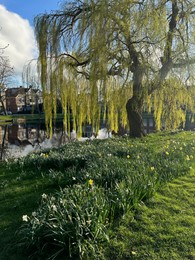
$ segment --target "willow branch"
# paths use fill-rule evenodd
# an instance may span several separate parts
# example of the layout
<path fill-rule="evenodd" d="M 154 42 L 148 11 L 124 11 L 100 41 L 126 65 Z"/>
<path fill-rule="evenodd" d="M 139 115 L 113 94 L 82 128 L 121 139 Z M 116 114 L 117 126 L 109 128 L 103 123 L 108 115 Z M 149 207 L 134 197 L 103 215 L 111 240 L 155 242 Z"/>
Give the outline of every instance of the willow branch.
<path fill-rule="evenodd" d="M 173 68 L 181 68 L 186 66 L 195 64 L 195 56 L 194 58 L 186 60 L 180 60 L 180 62 L 176 63 L 173 64 Z"/>
<path fill-rule="evenodd" d="M 91 59 L 87 59 L 81 62 L 75 57 L 70 54 L 66 53 L 64 53 L 60 54 L 57 58 L 60 58 L 61 56 L 65 56 L 69 57 L 77 63 L 73 65 L 72 63 L 72 66 L 78 66 L 76 67 L 81 66 L 83 66 L 89 64 L 90 60 Z"/>

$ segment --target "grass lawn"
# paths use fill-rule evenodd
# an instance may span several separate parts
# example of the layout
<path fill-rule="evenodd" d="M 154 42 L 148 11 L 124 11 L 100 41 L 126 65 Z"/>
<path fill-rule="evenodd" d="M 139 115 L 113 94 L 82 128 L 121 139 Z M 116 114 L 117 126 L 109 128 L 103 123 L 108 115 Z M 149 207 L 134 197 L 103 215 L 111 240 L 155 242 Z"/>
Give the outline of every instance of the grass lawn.
<path fill-rule="evenodd" d="M 195 259 L 195 169 L 195 164 L 191 173 L 191 174 L 178 178 L 172 181 L 162 188 L 146 203 L 140 203 L 134 213 L 128 212 L 121 221 L 120 225 L 116 228 L 114 237 L 112 237 L 109 249 L 108 260 L 113 258 L 118 259 L 151 259 L 158 260 L 165 259 L 180 260 Z"/>
<path fill-rule="evenodd" d="M 194 210 L 195 200 L 195 156 L 193 156 L 195 148 L 195 133 L 191 132 L 179 132 L 181 133 L 157 134 L 150 135 L 143 139 L 118 139 L 96 140 L 83 143 L 79 142 L 68 144 L 61 148 L 50 150 L 37 154 L 33 154 L 15 161 L 6 163 L 0 162 L 0 260 L 20 260 L 29 259 L 25 247 L 18 247 L 20 240 L 18 232 L 23 223 L 22 216 L 27 215 L 33 222 L 32 212 L 36 212 L 37 219 L 41 216 L 45 218 L 44 223 L 51 220 L 58 220 L 59 232 L 63 231 L 64 225 L 77 224 L 81 219 L 88 226 L 82 226 L 83 236 L 79 239 L 81 246 L 80 258 L 85 259 L 148 259 L 159 259 L 191 260 L 195 259 L 195 214 Z M 55 238 L 57 225 L 52 222 L 47 223 L 51 229 L 46 230 L 44 224 L 41 228 L 47 235 Z M 69 210 L 75 214 L 80 214 L 75 222 L 64 222 L 66 210 L 70 206 Z M 82 257 L 82 253 L 91 249 L 93 243 L 100 252 Z M 90 245 L 86 243 L 98 228 L 97 239 L 91 240 Z M 48 194 L 48 200 L 43 201 L 42 194 Z M 34 259 L 47 259 L 43 256 L 36 255 Z M 70 259 L 67 257 L 63 258 L 60 256 L 55 259 Z M 40 233 L 40 241 L 44 240 Z M 67 218 L 71 218 L 70 211 Z M 110 237 L 106 241 L 104 237 Z M 48 213 L 49 219 L 45 217 Z"/>

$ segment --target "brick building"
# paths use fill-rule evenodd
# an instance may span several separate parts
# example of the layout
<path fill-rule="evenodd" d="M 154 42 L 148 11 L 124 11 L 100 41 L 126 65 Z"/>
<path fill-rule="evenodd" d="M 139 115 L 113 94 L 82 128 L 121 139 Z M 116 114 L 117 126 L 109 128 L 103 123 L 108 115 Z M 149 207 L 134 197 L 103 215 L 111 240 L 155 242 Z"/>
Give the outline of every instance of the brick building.
<path fill-rule="evenodd" d="M 39 112 L 39 107 L 43 102 L 42 96 L 42 92 L 40 90 L 36 89 L 33 89 L 31 86 L 28 88 L 21 87 L 17 88 L 8 88 L 6 91 L 6 107 L 7 111 L 11 111 L 13 113 L 24 112 L 28 112 L 32 111 Z"/>

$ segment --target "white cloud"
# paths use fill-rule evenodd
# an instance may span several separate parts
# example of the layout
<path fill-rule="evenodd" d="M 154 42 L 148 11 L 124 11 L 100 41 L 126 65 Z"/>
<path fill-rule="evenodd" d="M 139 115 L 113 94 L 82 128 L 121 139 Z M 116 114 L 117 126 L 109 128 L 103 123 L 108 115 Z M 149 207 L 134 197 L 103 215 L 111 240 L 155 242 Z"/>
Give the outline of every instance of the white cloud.
<path fill-rule="evenodd" d="M 17 79 L 21 78 L 22 73 L 24 65 L 26 65 L 31 59 L 35 58 L 37 52 L 35 42 L 34 34 L 33 29 L 30 25 L 28 21 L 24 19 L 17 14 L 9 11 L 2 5 L 0 5 L 0 47 L 8 46 L 4 51 L 4 55 L 8 57 L 10 61 L 11 66 L 13 66 Z"/>

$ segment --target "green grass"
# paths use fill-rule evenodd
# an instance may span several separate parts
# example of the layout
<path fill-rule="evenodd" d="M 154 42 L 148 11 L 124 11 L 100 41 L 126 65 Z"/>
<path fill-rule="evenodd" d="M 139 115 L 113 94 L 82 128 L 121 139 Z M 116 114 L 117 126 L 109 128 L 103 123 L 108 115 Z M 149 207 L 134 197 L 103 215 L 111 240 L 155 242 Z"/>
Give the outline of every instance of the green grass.
<path fill-rule="evenodd" d="M 40 197 L 43 192 L 51 191 L 50 184 L 47 184 L 46 180 L 43 181 L 41 177 L 37 178 L 33 176 L 28 176 L 28 178 L 21 178 L 21 172 L 16 169 L 11 170 L 9 169 L 5 169 L 5 167 L 1 162 L 0 169 L 0 219 L 0 259 L 4 260 L 9 259 L 26 259 L 26 256 L 19 252 L 17 256 L 16 238 L 15 233 L 19 227 L 22 223 L 22 216 L 25 213 L 30 214 L 38 205 L 39 200 L 40 202 Z"/>
<path fill-rule="evenodd" d="M 93 222 L 103 221 L 101 223 L 90 227 L 82 225 L 82 232 L 88 231 L 91 235 L 86 235 L 79 239 L 81 246 L 80 256 L 88 250 L 100 250 L 82 259 L 109 259 L 113 257 L 120 259 L 195 259 L 194 243 L 195 218 L 193 210 L 194 200 L 195 165 L 193 156 L 195 147 L 194 139 L 195 134 L 192 132 L 160 133 L 150 135 L 143 139 L 122 139 L 96 140 L 83 143 L 74 142 L 58 149 L 48 150 L 41 154 L 32 154 L 15 162 L 0 163 L 0 259 L 4 260 L 8 259 L 19 260 L 27 259 L 27 250 L 23 247 L 18 247 L 19 240 L 18 231 L 23 223 L 22 216 L 26 215 L 30 216 L 35 210 L 45 219 L 45 213 L 51 214 L 63 228 L 66 211 L 64 211 L 62 220 L 57 213 L 72 205 L 78 211 L 73 214 L 80 212 L 76 224 L 82 219 L 85 223 L 86 219 Z M 55 197 L 56 205 L 60 210 L 56 213 L 47 208 Z M 92 241 L 90 246 L 87 242 L 98 229 L 101 236 Z M 43 193 L 51 195 L 47 201 L 42 201 L 41 197 Z M 43 231 L 53 236 L 56 229 L 45 230 L 42 225 Z M 94 181 L 94 185 L 91 189 L 88 182 L 90 178 Z M 61 199 L 69 198 L 66 203 L 62 208 Z M 106 230 L 110 242 L 106 242 L 104 234 Z M 30 228 L 22 229 L 25 236 Z M 45 259 L 43 254 L 40 258 L 36 255 L 36 259 Z M 100 212 L 104 207 L 104 216 Z M 191 175 L 188 171 L 192 166 Z M 60 192 L 60 187 L 66 189 Z M 91 191 L 90 196 L 86 191 Z M 40 241 L 45 239 L 40 236 Z M 68 213 L 68 219 L 72 216 Z"/>
<path fill-rule="evenodd" d="M 1 125 L 7 123 L 5 122 L 13 119 L 13 116 L 11 115 L 0 115 L 0 123 Z"/>
<path fill-rule="evenodd" d="M 194 209 L 195 201 L 195 171 L 193 170 L 190 174 L 176 179 L 161 189 L 146 203 L 140 203 L 134 212 L 127 212 L 119 225 L 112 234 L 114 234 L 110 242 L 107 256 L 108 260 L 113 258 L 117 259 L 152 259 L 157 260 L 164 259 L 180 260 L 195 259 L 195 213 Z"/>
<path fill-rule="evenodd" d="M 45 114 L 43 113 L 39 114 L 35 114 L 31 113 L 33 114 L 21 114 L 5 115 L 0 115 L 0 124 L 4 124 L 2 123 L 8 120 L 12 120 L 13 119 L 14 121 L 18 119 L 20 119 L 24 120 L 28 122 L 38 120 L 45 120 Z M 63 118 L 63 114 L 57 114 L 56 120 L 62 120 Z"/>

